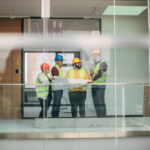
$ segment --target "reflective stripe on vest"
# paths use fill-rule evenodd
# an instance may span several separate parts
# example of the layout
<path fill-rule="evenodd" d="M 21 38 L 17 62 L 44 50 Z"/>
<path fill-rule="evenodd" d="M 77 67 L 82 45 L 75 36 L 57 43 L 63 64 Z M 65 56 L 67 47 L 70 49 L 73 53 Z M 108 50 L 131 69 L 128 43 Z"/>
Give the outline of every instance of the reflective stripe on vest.
<path fill-rule="evenodd" d="M 85 71 L 82 67 L 79 71 L 80 80 L 81 79 L 85 79 Z M 74 79 L 75 73 L 74 74 L 74 69 L 73 68 L 69 70 L 69 78 L 70 78 Z M 86 86 L 84 86 L 80 88 L 84 89 L 82 90 L 86 90 Z M 69 91 L 72 91 L 73 89 L 74 88 L 70 88 Z"/>
<path fill-rule="evenodd" d="M 39 98 L 47 98 L 49 91 L 49 86 L 47 85 L 42 85 L 39 80 L 40 79 L 36 79 L 36 87 L 35 92 L 36 90 L 36 96 Z M 43 77 L 45 80 L 46 81 L 48 81 L 48 79 L 44 73 L 41 73 Z"/>
<path fill-rule="evenodd" d="M 92 83 L 106 83 L 107 75 L 105 71 L 102 76 Z M 93 77 L 98 73 L 101 63 L 104 63 L 102 62 L 99 63 L 95 65 L 94 63 L 92 67 L 92 68 L 94 72 L 92 77 Z"/>

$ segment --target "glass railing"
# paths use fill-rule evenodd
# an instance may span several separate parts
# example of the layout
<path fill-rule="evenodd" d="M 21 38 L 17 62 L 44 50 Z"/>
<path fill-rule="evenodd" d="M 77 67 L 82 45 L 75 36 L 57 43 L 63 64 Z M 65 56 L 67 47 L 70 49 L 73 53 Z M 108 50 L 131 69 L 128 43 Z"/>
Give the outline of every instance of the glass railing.
<path fill-rule="evenodd" d="M 41 134 L 46 133 L 51 135 L 49 136 L 54 138 L 54 134 L 60 134 L 60 138 L 66 136 L 61 134 L 65 132 L 67 137 L 67 134 L 72 133 L 69 137 L 78 136 L 77 133 L 84 137 L 84 132 L 86 136 L 105 137 L 115 137 L 115 133 L 117 133 L 117 136 L 127 136 L 131 132 L 143 132 L 148 134 L 150 130 L 150 113 L 149 84 L 141 83 L 128 83 L 108 84 L 108 82 L 105 86 L 100 84 L 87 84 L 85 103 L 81 106 L 81 100 L 79 94 L 83 96 L 80 92 L 74 91 L 69 93 L 67 89 L 63 89 L 63 95 L 61 101 L 58 117 L 53 117 L 52 112 L 54 100 L 54 95 L 48 108 L 47 117 L 43 115 L 40 119 L 39 115 L 42 108 L 38 99 L 35 93 L 35 89 L 24 89 L 25 85 L 13 84 L 5 84 L 0 86 L 1 99 L 0 120 L 0 134 L 4 134 L 17 133 L 21 134 L 24 133 L 28 134 L 32 133 L 37 134 Z M 97 98 L 97 102 L 94 106 L 94 97 L 92 97 L 92 93 L 96 89 L 100 90 L 105 90 L 104 103 L 96 104 L 101 100 L 101 95 Z M 75 103 L 77 108 L 75 113 L 74 106 L 70 101 L 70 96 L 68 95 L 72 92 L 77 94 L 72 98 L 79 97 L 75 100 L 79 103 Z M 43 110 L 46 110 L 46 105 L 43 105 Z M 76 113 L 76 116 L 72 116 L 75 114 Z"/>

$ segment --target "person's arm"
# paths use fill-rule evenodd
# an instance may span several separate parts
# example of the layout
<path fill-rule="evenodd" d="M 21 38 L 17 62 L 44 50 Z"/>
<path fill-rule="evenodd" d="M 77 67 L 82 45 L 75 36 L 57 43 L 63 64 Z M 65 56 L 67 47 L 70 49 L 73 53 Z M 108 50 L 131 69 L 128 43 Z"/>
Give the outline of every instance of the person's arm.
<path fill-rule="evenodd" d="M 90 80 L 90 78 L 88 73 L 85 69 L 85 80 Z"/>
<path fill-rule="evenodd" d="M 105 62 L 101 63 L 98 73 L 91 79 L 94 81 L 101 77 L 103 74 L 103 73 L 107 71 L 107 65 Z"/>
<path fill-rule="evenodd" d="M 59 72 L 57 68 L 55 67 L 53 67 L 51 71 L 53 77 L 54 76 L 59 76 Z"/>
<path fill-rule="evenodd" d="M 94 72 L 93 69 L 90 69 L 90 76 L 92 77 Z"/>

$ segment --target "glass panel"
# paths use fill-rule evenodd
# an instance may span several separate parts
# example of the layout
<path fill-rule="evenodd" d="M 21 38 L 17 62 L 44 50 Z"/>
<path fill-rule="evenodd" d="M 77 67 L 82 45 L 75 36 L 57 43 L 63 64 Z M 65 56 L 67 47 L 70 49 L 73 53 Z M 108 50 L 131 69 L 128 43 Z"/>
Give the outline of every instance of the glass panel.
<path fill-rule="evenodd" d="M 31 53 L 25 53 L 24 58 L 25 56 L 24 60 L 25 58 L 25 68 L 24 66 L 25 70 L 25 83 L 26 87 L 24 88 L 35 88 L 35 80 L 40 71 L 41 71 L 40 66 L 43 62 L 48 63 L 50 62 L 50 66 L 53 66 L 55 63 L 53 58 L 55 57 L 55 53 L 41 53 L 37 52 L 39 53 L 29 52 Z"/>
<path fill-rule="evenodd" d="M 120 1 L 116 1 L 116 14 L 115 18 L 116 42 L 116 58 L 117 84 L 122 84 L 117 86 L 117 114 L 123 117 L 122 124 L 122 131 L 130 130 L 131 129 L 137 131 L 141 130 L 145 127 L 144 122 L 146 122 L 150 119 L 145 118 L 144 111 L 144 103 L 145 95 L 144 97 L 145 88 L 144 90 L 145 84 L 149 82 L 149 58 L 148 43 L 146 42 L 148 37 L 148 10 L 147 2 L 146 0 L 142 1 L 137 1 L 129 3 L 123 3 Z M 121 119 L 119 116 L 118 121 Z"/>
<path fill-rule="evenodd" d="M 115 12 L 114 10 L 110 10 L 111 15 L 105 15 L 105 12 L 109 6 L 110 6 L 114 7 L 115 3 L 115 1 L 111 0 L 113 1 L 103 1 L 105 4 L 101 18 L 102 26 L 101 31 L 101 35 L 103 35 L 104 42 L 102 42 L 102 45 L 104 45 L 104 49 L 103 47 L 101 48 L 102 52 L 102 58 L 107 64 L 107 76 L 105 92 L 105 96 L 104 98 L 106 106 L 106 116 L 105 115 L 103 121 L 107 124 L 106 127 L 108 129 L 103 129 L 108 131 L 111 127 L 114 132 L 114 137 L 116 137 L 117 125 L 117 112 L 116 93 L 117 87 L 115 83 L 116 83 L 116 55 L 115 38 L 116 40 L 115 33 L 115 20 L 114 18 Z M 101 101 L 101 98 L 100 98 L 102 94 L 99 94 L 99 101 Z M 103 103 L 101 104 L 102 108 L 100 109 L 104 108 Z M 103 85 L 101 85 L 100 86 L 103 90 Z M 105 112 L 105 109 L 101 111 Z M 101 128 L 101 126 L 98 127 Z M 100 93 L 99 91 L 98 93 Z M 100 108 L 100 105 L 99 106 Z M 100 117 L 101 119 L 101 116 Z"/>
<path fill-rule="evenodd" d="M 84 40 L 95 40 L 97 36 L 99 39 L 101 25 L 99 19 L 85 19 L 87 20 L 81 19 L 51 19 L 53 20 L 49 20 L 48 25 L 49 36 L 55 37 L 54 38 L 54 42 L 58 40 L 59 37 L 61 37 L 62 42 L 66 42 L 62 40 L 65 39 L 69 41 L 64 45 L 55 45 L 54 47 L 49 45 L 47 51 L 49 51 L 49 53 L 55 53 L 63 56 L 64 58 L 63 65 L 61 68 L 65 76 L 68 70 L 72 68 L 72 61 L 74 57 L 78 57 L 81 59 L 83 67 L 89 72 L 93 62 L 92 63 L 91 50 L 94 48 L 99 48 L 94 46 L 96 45 L 90 45 L 93 43 L 86 43 L 86 46 Z M 27 83 L 26 80 L 27 74 L 29 74 L 33 84 L 34 86 L 35 80 L 35 75 L 37 76 L 38 73 L 40 73 L 40 67 L 39 67 L 43 60 L 45 61 L 45 59 L 49 57 L 45 51 L 32 47 L 32 49 L 29 47 L 25 47 L 25 71 L 25 83 Z M 24 111 L 25 116 L 23 117 L 38 117 L 38 113 L 40 110 L 37 111 L 37 107 L 39 107 L 39 103 L 35 102 L 36 98 L 35 97 L 35 90 L 33 89 L 25 89 L 24 99 L 25 107 Z M 68 94 L 68 89 L 63 87 L 62 89 L 64 89 L 62 99 L 61 97 L 61 101 L 60 112 L 59 117 L 71 117 L 71 111 L 70 102 Z M 90 85 L 87 89 L 87 96 L 85 103 L 86 103 L 85 112 L 85 117 L 96 117 L 95 110 L 93 105 L 93 101 L 91 95 L 91 90 Z M 31 19 L 30 22 L 30 27 L 28 25 L 28 21 L 30 20 L 25 20 L 24 27 L 25 32 L 28 32 L 28 28 L 30 28 L 30 32 L 33 33 L 42 33 L 42 20 L 36 19 Z M 106 61 L 110 59 L 109 49 L 104 49 L 103 57 L 105 62 Z M 28 110 L 30 107 L 28 109 L 28 105 L 31 105 L 35 107 L 31 111 L 35 110 L 36 115 L 27 114 Z M 52 61 L 54 61 L 54 54 L 46 63 L 50 64 L 52 68 L 55 62 L 53 64 Z M 30 64 L 35 58 L 32 58 L 38 55 L 37 54 L 39 55 L 39 58 L 36 57 L 37 61 L 33 61 L 38 65 L 32 67 Z M 105 46 L 101 45 L 100 46 L 97 40 L 97 45 L 99 45 L 99 47 L 103 47 L 105 48 Z M 53 104 L 54 98 L 53 97 L 51 104 L 52 106 Z M 50 112 L 52 111 L 52 107 L 50 107 Z M 80 117 L 79 113 L 78 111 L 78 117 Z M 33 53 L 32 53 L 28 51 L 33 51 Z M 30 56 L 32 56 L 30 60 L 29 61 Z M 32 95 L 34 95 L 34 98 L 32 98 Z M 51 114 L 47 117 L 51 117 Z M 35 74 L 31 76 L 30 74 Z M 57 88 L 59 88 L 58 85 Z M 81 38 L 83 37 L 84 39 Z M 71 46 L 70 44 L 71 41 Z M 37 72 L 36 74 L 34 73 Z M 79 107 L 78 110 L 79 111 Z"/>
<path fill-rule="evenodd" d="M 48 21 L 47 28 L 48 33 L 43 33 L 43 19 L 24 19 L 24 34 L 5 37 L 3 37 L 0 47 L 0 100 L 1 104 L 0 113 L 0 133 L 48 133 L 48 137 L 58 137 L 56 134 L 60 133 L 59 138 L 68 138 L 67 133 L 70 133 L 69 137 L 105 137 L 120 137 L 124 136 L 131 131 L 150 131 L 149 85 L 149 59 L 148 26 L 148 8 L 146 0 L 138 1 L 120 1 L 110 0 L 106 1 L 92 2 L 91 9 L 91 19 L 44 19 L 44 21 Z M 48 68 L 41 70 L 40 68 L 42 63 L 48 63 L 51 67 L 47 73 Z M 55 55 L 63 56 L 64 61 L 55 61 Z M 52 67 L 56 64 L 61 68 L 54 67 L 57 71 L 52 72 Z M 98 4 L 101 8 L 92 7 Z M 11 42 L 8 47 L 6 43 Z M 60 78 L 56 77 L 59 73 Z M 49 89 L 52 85 L 52 90 Z M 3 44 L 5 42 L 6 48 Z"/>

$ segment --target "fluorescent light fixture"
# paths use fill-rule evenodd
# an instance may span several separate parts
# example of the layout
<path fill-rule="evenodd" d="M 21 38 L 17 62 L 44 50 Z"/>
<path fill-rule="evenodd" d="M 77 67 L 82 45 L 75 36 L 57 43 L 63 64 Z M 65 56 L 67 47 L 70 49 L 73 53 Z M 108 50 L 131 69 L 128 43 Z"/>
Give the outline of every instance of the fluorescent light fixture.
<path fill-rule="evenodd" d="M 137 16 L 141 14 L 147 7 L 148 6 L 114 6 L 116 7 L 112 6 L 108 6 L 103 13 L 103 15 L 114 15 L 114 7 L 116 10 L 115 11 L 115 15 L 119 15 L 130 16 Z"/>
<path fill-rule="evenodd" d="M 41 17 L 44 18 L 50 18 L 50 0 L 41 0 Z"/>

